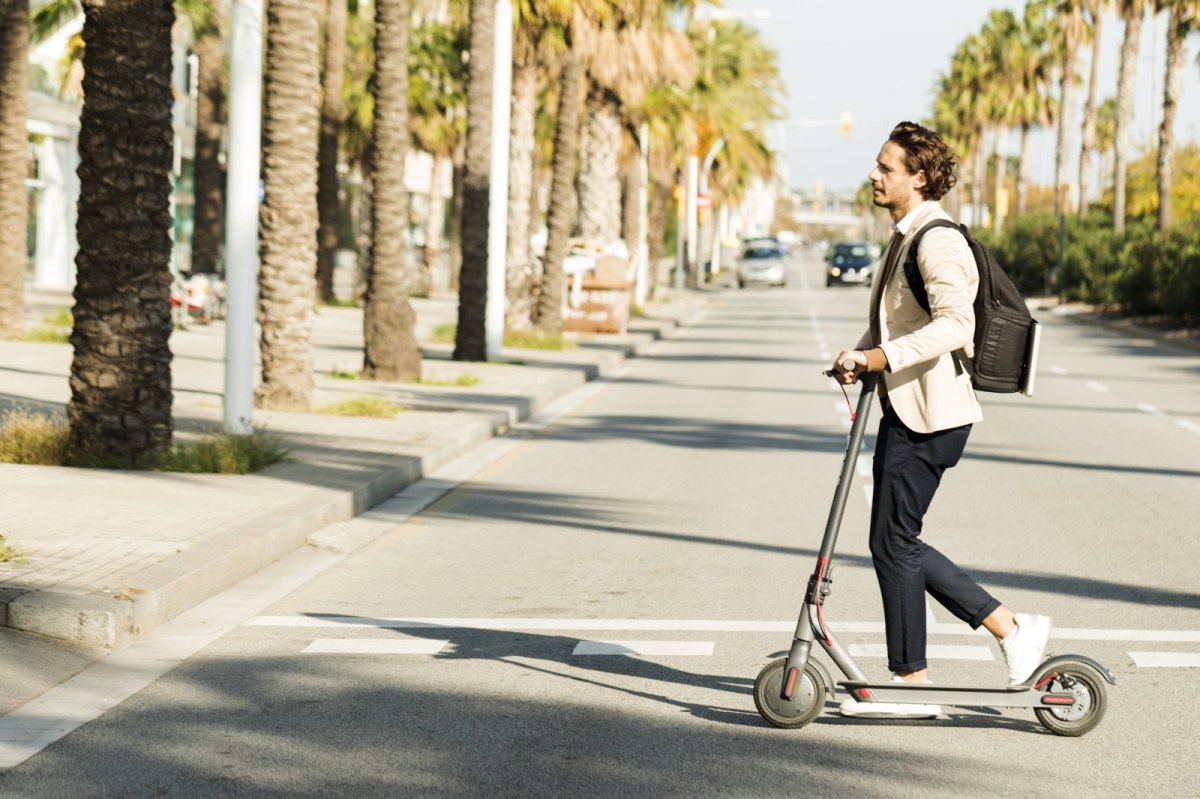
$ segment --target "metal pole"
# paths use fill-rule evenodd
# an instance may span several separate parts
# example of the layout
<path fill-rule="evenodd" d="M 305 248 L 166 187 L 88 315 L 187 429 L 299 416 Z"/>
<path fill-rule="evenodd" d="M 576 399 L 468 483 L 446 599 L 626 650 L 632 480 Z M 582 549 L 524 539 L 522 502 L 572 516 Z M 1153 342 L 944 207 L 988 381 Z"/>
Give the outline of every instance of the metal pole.
<path fill-rule="evenodd" d="M 634 304 L 641 305 L 649 294 L 649 283 L 657 276 L 657 268 L 652 270 L 648 260 L 649 256 L 648 205 L 648 182 L 649 130 L 648 123 L 643 122 L 639 131 L 639 144 L 641 156 L 638 200 L 639 204 L 639 234 L 634 253 L 636 267 Z"/>
<path fill-rule="evenodd" d="M 233 0 L 229 100 L 229 130 L 225 238 L 225 275 L 227 294 L 225 355 L 224 429 L 230 434 L 248 434 L 252 432 L 256 308 L 257 302 L 258 234 L 260 190 L 262 59 L 262 0 Z"/>
<path fill-rule="evenodd" d="M 686 183 L 677 183 L 675 200 L 676 212 L 676 262 L 673 285 L 678 297 L 681 293 L 684 287 L 686 263 L 685 256 L 685 211 L 686 203 L 684 196 L 686 189 Z"/>
<path fill-rule="evenodd" d="M 726 142 L 722 136 L 716 140 L 710 147 L 700 167 L 699 176 L 699 196 L 709 196 L 709 172 L 717 155 Z M 703 265 L 704 257 L 704 248 L 709 239 L 708 232 L 709 223 L 698 228 L 697 238 L 700 266 L 697 274 L 703 279 L 704 269 Z M 707 212 L 706 217 L 711 219 L 715 209 L 710 202 Z M 718 261 L 714 260 L 714 267 Z M 710 247 L 710 260 L 712 251 Z"/>
<path fill-rule="evenodd" d="M 512 0 L 496 0 L 494 23 L 494 54 L 491 116 L 492 120 L 490 189 L 489 193 L 488 286 L 485 313 L 485 333 L 487 354 L 490 359 L 499 357 L 503 339 L 506 287 L 508 195 L 513 19 Z"/>
<path fill-rule="evenodd" d="M 689 155 L 687 159 L 686 212 L 686 218 L 687 228 L 686 233 L 687 261 L 695 271 L 696 286 L 701 286 L 703 282 L 702 266 L 698 262 L 698 237 L 697 233 L 698 215 L 697 201 L 698 185 L 699 159 L 694 155 Z"/>

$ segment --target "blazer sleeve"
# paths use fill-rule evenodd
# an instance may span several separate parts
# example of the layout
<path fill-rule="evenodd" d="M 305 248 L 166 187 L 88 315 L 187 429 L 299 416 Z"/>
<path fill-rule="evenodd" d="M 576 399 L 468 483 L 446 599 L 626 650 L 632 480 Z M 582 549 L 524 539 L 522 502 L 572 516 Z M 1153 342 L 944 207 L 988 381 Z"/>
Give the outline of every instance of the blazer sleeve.
<path fill-rule="evenodd" d="M 924 235 L 918 252 L 917 265 L 925 282 L 930 308 L 930 321 L 913 332 L 884 343 L 882 347 L 887 357 L 889 371 L 895 371 L 938 358 L 947 353 L 969 346 L 973 343 L 975 324 L 973 304 L 978 283 L 977 269 L 969 247 L 961 234 L 949 228 L 935 228 Z M 909 295 L 910 302 L 917 302 Z"/>

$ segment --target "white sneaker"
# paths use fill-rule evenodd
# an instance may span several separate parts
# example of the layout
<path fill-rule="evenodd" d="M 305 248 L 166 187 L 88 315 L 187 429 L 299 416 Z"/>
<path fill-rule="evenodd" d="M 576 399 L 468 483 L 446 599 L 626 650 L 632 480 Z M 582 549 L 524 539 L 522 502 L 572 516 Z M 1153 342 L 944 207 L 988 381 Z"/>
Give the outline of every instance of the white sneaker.
<path fill-rule="evenodd" d="M 851 698 L 842 702 L 839 707 L 840 714 L 845 717 L 879 719 L 922 719 L 935 718 L 941 714 L 941 706 L 932 704 L 877 702 L 865 702 Z M 901 677 L 893 675 L 892 682 L 905 682 Z"/>
<path fill-rule="evenodd" d="M 1017 628 L 999 643 L 1008 668 L 1011 685 L 1017 685 L 1027 681 L 1042 660 L 1051 628 L 1051 618 L 1039 615 L 1015 614 Z"/>

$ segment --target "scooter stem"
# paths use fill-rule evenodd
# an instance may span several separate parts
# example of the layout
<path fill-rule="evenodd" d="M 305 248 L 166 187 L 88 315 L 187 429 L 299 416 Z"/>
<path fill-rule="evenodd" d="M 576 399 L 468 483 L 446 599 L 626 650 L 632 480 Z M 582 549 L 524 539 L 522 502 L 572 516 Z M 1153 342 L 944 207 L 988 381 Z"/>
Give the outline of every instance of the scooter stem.
<path fill-rule="evenodd" d="M 864 373 L 860 379 L 862 387 L 849 436 L 848 444 L 834 498 L 829 515 L 819 554 L 819 561 L 823 558 L 826 564 L 831 561 L 853 477 L 858 455 L 860 451 L 878 378 L 877 373 Z"/>

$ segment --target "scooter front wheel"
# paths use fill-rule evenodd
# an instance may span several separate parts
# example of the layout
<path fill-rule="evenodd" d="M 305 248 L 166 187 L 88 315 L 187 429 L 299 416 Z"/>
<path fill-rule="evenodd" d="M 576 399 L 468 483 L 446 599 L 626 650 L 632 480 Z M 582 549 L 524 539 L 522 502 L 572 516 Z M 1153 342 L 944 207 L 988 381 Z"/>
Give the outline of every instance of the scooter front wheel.
<path fill-rule="evenodd" d="M 782 691 L 785 674 L 786 658 L 779 658 L 766 665 L 757 676 L 754 686 L 754 702 L 759 712 L 768 723 L 781 728 L 797 728 L 806 725 L 819 715 L 824 706 L 826 691 L 825 681 L 819 669 L 809 662 L 798 677 L 790 699 L 783 699 Z"/>
<path fill-rule="evenodd" d="M 1035 708 L 1035 713 L 1040 723 L 1054 734 L 1067 737 L 1076 737 L 1084 735 L 1098 725 L 1104 716 L 1107 706 L 1107 693 L 1103 677 L 1091 665 L 1078 661 L 1067 661 L 1056 664 L 1034 679 L 1035 684 L 1050 678 L 1042 687 L 1046 691 L 1069 693 L 1075 695 L 1075 704 L 1069 707 L 1053 708 Z"/>

